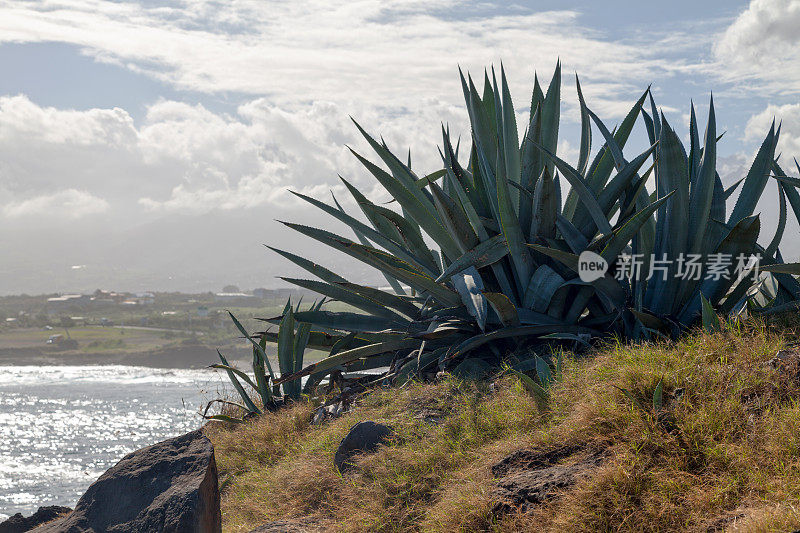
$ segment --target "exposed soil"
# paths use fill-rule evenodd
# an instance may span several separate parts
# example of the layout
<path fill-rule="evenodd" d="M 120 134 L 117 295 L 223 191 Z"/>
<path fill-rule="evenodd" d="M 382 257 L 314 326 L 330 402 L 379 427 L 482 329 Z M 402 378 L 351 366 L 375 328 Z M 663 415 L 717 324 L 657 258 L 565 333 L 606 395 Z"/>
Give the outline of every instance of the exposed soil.
<path fill-rule="evenodd" d="M 325 531 L 318 522 L 312 519 L 306 518 L 291 520 L 278 520 L 266 523 L 252 530 L 250 533 L 315 533 Z"/>
<path fill-rule="evenodd" d="M 511 454 L 492 467 L 492 475 L 498 479 L 492 496 L 495 501 L 494 513 L 503 513 L 515 511 L 525 512 L 551 498 L 572 485 L 580 478 L 591 474 L 605 460 L 605 454 L 601 451 L 584 450 L 579 447 L 564 446 L 548 450 L 520 450 Z"/>

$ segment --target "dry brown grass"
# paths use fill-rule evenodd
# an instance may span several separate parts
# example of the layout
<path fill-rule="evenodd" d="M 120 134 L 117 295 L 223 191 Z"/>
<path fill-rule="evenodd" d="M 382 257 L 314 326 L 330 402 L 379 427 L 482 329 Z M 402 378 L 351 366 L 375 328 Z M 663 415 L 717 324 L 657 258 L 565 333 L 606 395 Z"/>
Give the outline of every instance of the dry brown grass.
<path fill-rule="evenodd" d="M 353 412 L 320 427 L 309 426 L 310 408 L 302 405 L 271 414 L 238 427 L 212 426 L 207 430 L 216 447 L 220 469 L 230 480 L 223 492 L 223 522 L 226 531 L 245 531 L 269 520 L 309 516 L 327 529 L 343 531 L 749 531 L 791 531 L 800 524 L 800 370 L 791 369 L 781 372 L 764 365 L 794 334 L 784 321 L 779 329 L 756 323 L 714 335 L 695 334 L 675 343 L 606 346 L 591 358 L 567 363 L 563 381 L 555 385 L 547 409 L 543 412 L 513 377 L 500 378 L 493 386 L 462 383 L 414 384 L 398 389 L 378 390 L 363 398 Z M 610 459 L 588 478 L 526 515 L 493 516 L 491 465 L 515 449 L 565 444 L 586 444 L 607 449 Z M 332 458 L 339 441 L 353 424 L 364 419 L 390 423 L 397 431 L 392 444 L 359 459 L 357 472 L 342 477 L 333 467 Z M 660 379 L 664 380 L 665 407 L 658 416 L 651 407 L 652 393 Z M 433 425 L 418 416 L 425 410 L 441 410 L 442 420 Z M 620 389 L 639 399 L 638 407 Z"/>

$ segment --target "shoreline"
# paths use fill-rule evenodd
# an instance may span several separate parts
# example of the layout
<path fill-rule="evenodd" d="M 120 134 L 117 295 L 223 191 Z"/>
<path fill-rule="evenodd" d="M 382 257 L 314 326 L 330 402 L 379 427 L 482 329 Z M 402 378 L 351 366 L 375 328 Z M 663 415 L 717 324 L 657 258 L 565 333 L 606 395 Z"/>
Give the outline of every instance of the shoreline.
<path fill-rule="evenodd" d="M 219 361 L 216 349 L 202 344 L 188 344 L 186 345 L 171 346 L 136 352 L 83 352 L 76 350 L 58 352 L 36 347 L 4 348 L 0 349 L 0 369 L 4 366 L 37 366 L 48 365 L 52 366 L 63 365 L 75 366 L 90 365 L 114 365 L 137 366 L 156 368 L 187 369 L 201 369 Z M 246 360 L 251 357 L 248 350 L 226 349 L 230 361 Z"/>

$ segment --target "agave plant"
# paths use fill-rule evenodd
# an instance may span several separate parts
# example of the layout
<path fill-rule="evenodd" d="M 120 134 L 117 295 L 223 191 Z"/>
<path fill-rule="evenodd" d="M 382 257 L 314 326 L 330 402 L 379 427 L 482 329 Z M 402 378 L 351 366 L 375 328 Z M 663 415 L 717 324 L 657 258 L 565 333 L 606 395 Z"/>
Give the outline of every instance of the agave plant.
<path fill-rule="evenodd" d="M 522 344 L 584 339 L 612 326 L 623 310 L 624 293 L 617 284 L 603 279 L 593 285 L 581 282 L 563 262 L 529 247 L 534 244 L 562 246 L 565 254 L 586 250 L 599 232 L 611 237 L 615 246 L 624 246 L 667 198 L 661 198 L 619 217 L 614 229 L 610 221 L 621 193 L 645 179 L 637 174 L 655 148 L 616 168 L 609 147 L 605 146 L 587 169 L 591 140 L 588 110 L 579 91 L 584 127 L 578 173 L 554 155 L 559 127 L 561 77 L 558 65 L 545 95 L 535 79 L 529 123 L 521 144 L 518 138 L 516 118 L 504 71 L 499 84 L 485 75 L 482 97 L 470 78 L 461 77 L 474 137 L 467 167 L 460 164 L 447 132 L 443 127 L 442 169 L 421 178 L 385 146 L 355 124 L 386 166 L 388 172 L 354 151 L 355 155 L 401 206 L 400 212 L 373 203 L 346 180 L 342 180 L 369 224 L 347 214 L 335 199 L 332 206 L 298 193 L 294 194 L 350 226 L 358 242 L 322 229 L 286 222 L 289 227 L 382 271 L 394 292 L 353 283 L 342 276 L 287 251 L 275 250 L 320 280 L 283 278 L 291 283 L 354 306 L 360 313 L 315 310 L 296 314 L 319 329 L 310 342 L 318 347 L 337 348 L 336 354 L 287 378 L 387 363 L 402 379 L 436 365 L 453 366 L 485 344 L 490 347 L 471 363 L 484 365 L 487 358 L 496 362 Z M 571 214 L 582 223 L 580 230 L 563 215 L 559 170 L 577 192 Z M 625 144 L 648 92 L 644 93 L 618 129 L 612 148 Z M 601 194 L 602 205 L 591 191 L 581 173 L 592 176 Z M 435 242 L 437 249 L 430 249 L 422 233 Z M 274 317 L 271 322 L 280 323 L 284 317 Z"/>
<path fill-rule="evenodd" d="M 659 116 L 651 96 L 652 116 L 641 110 L 651 142 L 655 147 L 655 190 L 649 197 L 646 189 L 628 191 L 618 200 L 621 211 L 639 208 L 654 198 L 672 196 L 658 208 L 654 216 L 640 227 L 631 243 L 631 257 L 642 257 L 642 270 L 652 270 L 653 262 L 660 262 L 660 274 L 648 280 L 630 276 L 619 281 L 628 299 L 630 314 L 623 314 L 626 334 L 636 337 L 643 329 L 678 332 L 694 323 L 706 310 L 704 304 L 726 315 L 752 298 L 757 278 L 744 276 L 746 269 L 741 269 L 738 276 L 730 272 L 736 270 L 732 263 L 724 274 L 699 277 L 681 276 L 682 257 L 695 256 L 697 264 L 709 266 L 713 261 L 743 261 L 758 256 L 765 270 L 772 270 L 777 289 L 770 306 L 779 306 L 800 300 L 800 284 L 779 265 L 783 262 L 779 250 L 787 219 L 786 198 L 790 199 L 796 216 L 800 219 L 800 196 L 789 177 L 777 182 L 781 205 L 777 231 L 766 248 L 758 244 L 760 221 L 754 211 L 770 178 L 770 172 L 773 167 L 783 176 L 774 157 L 779 135 L 773 124 L 762 144 L 747 175 L 726 190 L 716 169 L 716 125 L 713 98 L 710 103 L 706 132 L 701 146 L 693 105 L 690 114 L 690 148 L 689 155 L 663 115 Z M 615 163 L 619 167 L 626 164 L 622 151 L 602 123 L 595 121 L 606 139 Z M 622 248 L 608 243 L 599 254 L 614 268 Z M 742 187 L 731 214 L 726 217 L 726 201 L 741 183 Z M 539 248 L 542 252 L 560 258 L 564 255 L 560 250 Z M 562 165 L 565 173 L 572 171 L 566 165 Z M 580 227 L 580 222 L 573 217 L 572 222 Z"/>
<path fill-rule="evenodd" d="M 675 332 L 697 320 L 707 299 L 713 310 L 727 312 L 748 296 L 753 283 L 728 279 L 693 281 L 668 276 L 663 282 L 614 277 L 624 254 L 674 258 L 681 254 L 762 254 L 764 263 L 782 263 L 779 248 L 787 211 L 783 200 L 779 230 L 767 248 L 758 245 L 759 219 L 752 213 L 776 164 L 774 154 L 778 135 L 773 126 L 746 177 L 732 214 L 725 218 L 725 201 L 737 187 L 724 188 L 716 170 L 716 130 L 712 100 L 704 143 L 700 142 L 693 108 L 691 115 L 689 156 L 665 118 L 657 112 L 650 90 L 646 90 L 612 133 L 585 102 L 577 75 L 576 83 L 581 119 L 581 141 L 576 167 L 556 156 L 560 116 L 561 73 L 558 65 L 545 93 L 535 77 L 529 115 L 520 141 L 516 115 L 503 68 L 498 82 L 494 70 L 484 74 L 482 94 L 469 76 L 460 75 L 471 126 L 472 143 L 466 164 L 459 163 L 459 145 L 454 147 L 447 128 L 442 127 L 441 168 L 421 177 L 385 145 L 355 124 L 384 166 L 350 150 L 396 202 L 397 210 L 372 202 L 345 178 L 341 179 L 365 218 L 347 213 L 334 196 L 332 205 L 299 193 L 293 193 L 351 228 L 356 240 L 321 229 L 285 221 L 286 226 L 381 271 L 392 290 L 384 290 L 360 284 L 291 252 L 273 249 L 318 279 L 282 278 L 288 282 L 350 305 L 355 311 L 329 311 L 318 308 L 293 313 L 293 319 L 312 326 L 307 345 L 331 352 L 325 360 L 275 379 L 274 384 L 288 383 L 303 376 L 389 367 L 389 376 L 401 381 L 435 368 L 497 366 L 505 357 L 552 343 L 581 341 L 610 332 L 634 338 L 653 331 Z M 578 276 L 579 255 L 586 251 L 599 255 L 613 268 L 606 274 L 587 283 Z M 629 160 L 622 151 L 639 116 L 645 121 L 651 147 Z M 779 289 L 772 306 L 800 298 L 800 285 L 791 275 L 775 273 Z M 796 184 L 785 179 L 777 184 L 800 216 Z M 590 163 L 593 124 L 605 141 Z M 286 314 L 265 320 L 289 327 Z M 561 179 L 569 183 L 567 198 L 561 198 Z M 280 337 L 264 332 L 260 339 L 280 342 Z M 642 108 L 649 95 L 652 115 Z M 652 175 L 655 190 L 646 188 Z"/>
<path fill-rule="evenodd" d="M 538 401 L 544 403 L 548 402 L 550 397 L 549 386 L 554 383 L 559 382 L 563 379 L 563 352 L 558 352 L 552 357 L 553 361 L 552 368 L 545 359 L 537 354 L 534 354 L 523 363 L 515 367 L 509 366 L 509 372 L 517 377 L 520 381 L 523 387 Z"/>
<path fill-rule="evenodd" d="M 775 297 L 769 301 L 769 305 L 762 306 L 755 311 L 763 313 L 773 313 L 798 308 L 800 303 L 797 299 L 793 300 L 787 297 L 786 292 L 780 293 L 781 288 L 785 289 L 786 284 L 792 285 L 792 275 L 800 275 L 800 263 L 783 263 L 779 250 L 775 246 L 775 262 L 761 268 L 772 273 L 783 287 L 777 287 L 775 291 Z M 787 211 L 786 200 L 788 199 L 796 217 L 800 222 L 800 195 L 796 189 L 800 184 L 800 178 L 788 176 L 780 166 L 776 159 L 773 165 L 774 178 L 778 181 L 780 190 L 780 207 L 778 229 L 782 233 L 786 225 Z M 794 164 L 800 176 L 800 164 L 795 158 Z M 779 295 L 784 297 L 779 299 Z"/>
<path fill-rule="evenodd" d="M 225 370 L 234 388 L 240 396 L 242 403 L 219 399 L 209 403 L 205 409 L 206 414 L 213 403 L 221 403 L 235 407 L 245 414 L 239 419 L 223 414 L 207 416 L 204 412 L 204 418 L 232 422 L 240 422 L 248 416 L 260 414 L 265 410 L 275 409 L 279 401 L 296 400 L 301 397 L 301 385 L 299 379 L 285 380 L 279 387 L 275 382 L 280 377 L 297 373 L 302 369 L 304 356 L 311 332 L 311 324 L 296 321 L 294 315 L 300 312 L 300 303 L 293 309 L 290 298 L 283 311 L 278 333 L 263 332 L 257 340 L 249 334 L 239 320 L 229 311 L 229 316 L 238 330 L 252 345 L 253 359 L 252 366 L 254 379 L 243 371 L 233 367 L 221 353 L 217 352 L 221 362 L 209 366 L 213 368 Z M 276 343 L 279 368 L 280 374 L 275 374 L 266 353 L 266 343 L 271 339 Z M 311 305 L 310 311 L 318 311 L 324 303 L 324 299 Z M 256 396 L 251 396 L 247 388 L 253 391 Z M 313 383 L 306 383 L 309 390 Z"/>

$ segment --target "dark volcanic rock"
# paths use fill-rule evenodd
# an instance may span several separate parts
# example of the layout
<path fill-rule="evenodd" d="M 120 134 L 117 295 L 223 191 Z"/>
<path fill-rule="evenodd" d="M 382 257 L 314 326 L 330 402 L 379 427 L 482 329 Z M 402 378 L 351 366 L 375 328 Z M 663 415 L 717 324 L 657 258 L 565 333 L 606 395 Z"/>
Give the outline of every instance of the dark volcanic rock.
<path fill-rule="evenodd" d="M 533 506 L 537 505 L 558 494 L 559 491 L 572 485 L 581 477 L 590 475 L 604 460 L 604 455 L 598 452 L 583 454 L 582 458 L 563 464 L 556 464 L 562 460 L 571 459 L 573 455 L 577 455 L 579 448 L 563 447 L 552 450 L 541 452 L 525 450 L 515 452 L 492 467 L 492 475 L 499 478 L 492 495 L 495 502 L 494 511 L 498 513 L 514 511 L 526 512 Z"/>
<path fill-rule="evenodd" d="M 424 407 L 415 414 L 414 418 L 422 421 L 430 425 L 437 425 L 441 422 L 445 415 L 444 411 L 440 409 L 430 408 Z"/>
<path fill-rule="evenodd" d="M 500 478 L 516 472 L 534 470 L 554 465 L 560 461 L 578 452 L 582 448 L 575 446 L 563 446 L 542 451 L 530 450 L 518 450 L 508 455 L 499 462 L 492 466 L 491 470 L 493 477 Z"/>
<path fill-rule="evenodd" d="M 371 421 L 365 421 L 355 424 L 350 431 L 341 442 L 336 452 L 334 459 L 335 466 L 343 473 L 354 466 L 349 461 L 355 454 L 373 452 L 377 449 L 379 445 L 387 441 L 393 430 L 389 426 Z"/>
<path fill-rule="evenodd" d="M 29 517 L 25 517 L 20 513 L 15 514 L 0 524 L 0 533 L 20 533 L 28 531 L 40 525 L 60 517 L 72 511 L 70 508 L 59 506 L 48 506 L 44 507 L 39 507 L 37 511 Z"/>
<path fill-rule="evenodd" d="M 797 367 L 800 360 L 800 352 L 796 349 L 787 349 L 778 351 L 773 358 L 766 362 L 767 365 L 773 368 L 781 370 L 792 369 L 792 367 Z"/>
<path fill-rule="evenodd" d="M 213 447 L 210 441 L 198 430 L 131 453 L 100 477 L 79 500 L 73 512 L 65 518 L 37 528 L 36 533 L 101 533 L 182 532 L 216 533 L 221 531 L 221 519 L 217 472 Z"/>

